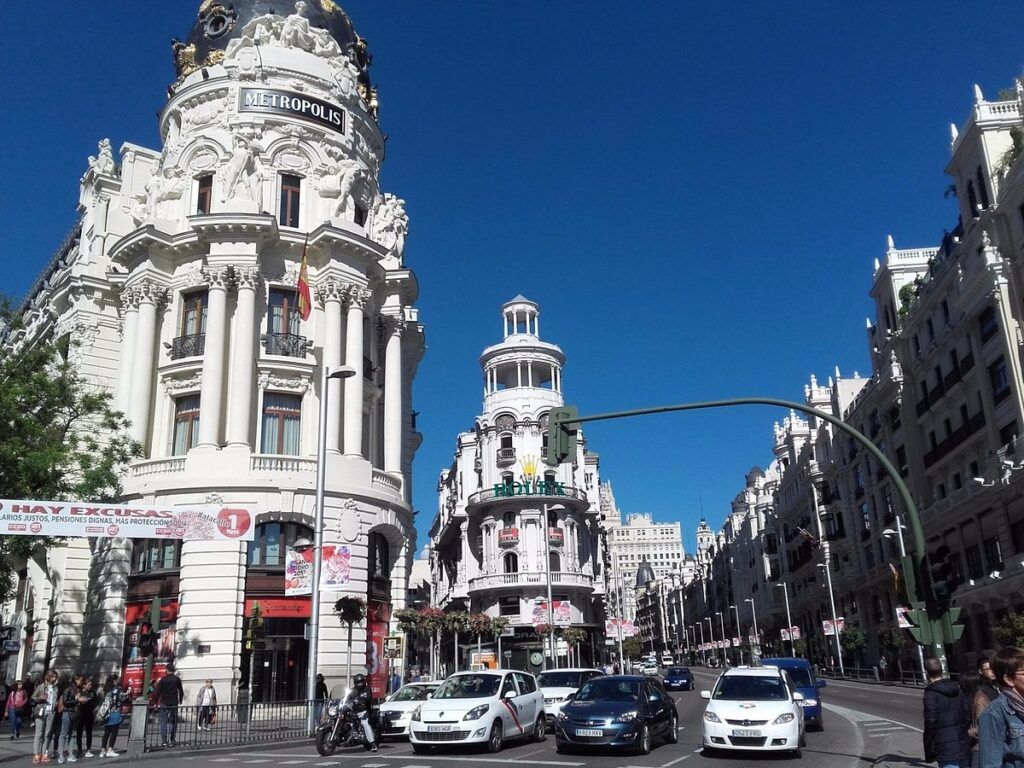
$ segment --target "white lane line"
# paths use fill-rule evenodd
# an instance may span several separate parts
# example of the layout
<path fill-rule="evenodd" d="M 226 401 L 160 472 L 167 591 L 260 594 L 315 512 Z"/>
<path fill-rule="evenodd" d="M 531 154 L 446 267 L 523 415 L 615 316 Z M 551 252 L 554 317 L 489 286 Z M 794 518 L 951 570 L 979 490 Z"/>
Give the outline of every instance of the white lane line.
<path fill-rule="evenodd" d="M 326 762 L 322 762 L 314 764 L 318 768 L 325 768 L 331 766 L 340 765 L 340 763 L 336 761 L 330 761 Z"/>
<path fill-rule="evenodd" d="M 305 760 L 299 760 L 281 761 L 278 765 L 295 765 L 304 764 L 310 761 L 307 759 Z"/>
<path fill-rule="evenodd" d="M 361 768 L 386 768 L 387 764 L 385 763 L 366 763 L 361 766 Z"/>
<path fill-rule="evenodd" d="M 919 733 L 923 733 L 923 729 L 898 721 L 831 704 L 824 704 L 825 709 L 832 711 L 839 715 L 844 717 L 859 726 L 868 727 L 864 724 L 872 722 L 884 722 L 904 727 Z"/>
<path fill-rule="evenodd" d="M 255 764 L 271 762 L 271 759 L 257 759 L 255 760 L 248 760 L 242 761 L 246 764 Z"/>
<path fill-rule="evenodd" d="M 669 762 L 662 765 L 660 768 L 667 768 L 693 756 L 691 755 L 684 755 Z"/>
<path fill-rule="evenodd" d="M 217 758 L 211 759 L 211 762 L 234 762 L 239 760 L 241 758 L 233 757 L 228 757 L 224 758 Z"/>
<path fill-rule="evenodd" d="M 703 751 L 703 746 L 694 750 L 694 753 L 699 753 Z"/>

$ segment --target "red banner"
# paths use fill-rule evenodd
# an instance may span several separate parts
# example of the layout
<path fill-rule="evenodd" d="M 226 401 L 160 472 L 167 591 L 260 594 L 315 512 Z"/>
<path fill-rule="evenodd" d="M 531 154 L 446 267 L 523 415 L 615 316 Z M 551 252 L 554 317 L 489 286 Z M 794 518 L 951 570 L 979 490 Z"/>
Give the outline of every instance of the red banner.
<path fill-rule="evenodd" d="M 176 653 L 176 623 L 178 615 L 178 603 L 174 600 L 162 600 L 160 607 L 160 623 L 158 627 L 151 627 L 150 620 L 151 601 L 128 603 L 126 609 L 125 656 L 126 660 L 123 667 L 122 684 L 131 697 L 140 696 L 144 684 L 145 670 L 145 660 L 140 654 L 140 643 L 144 636 L 154 633 L 159 634 L 154 645 L 153 667 L 150 686 L 154 686 L 166 673 L 167 665 L 174 661 Z"/>
<path fill-rule="evenodd" d="M 369 601 L 367 608 L 367 628 L 368 636 L 366 664 L 369 674 L 372 695 L 374 699 L 382 698 L 387 695 L 388 666 L 384 651 L 384 645 L 389 633 L 389 624 L 391 612 L 391 604 L 378 601 Z"/>

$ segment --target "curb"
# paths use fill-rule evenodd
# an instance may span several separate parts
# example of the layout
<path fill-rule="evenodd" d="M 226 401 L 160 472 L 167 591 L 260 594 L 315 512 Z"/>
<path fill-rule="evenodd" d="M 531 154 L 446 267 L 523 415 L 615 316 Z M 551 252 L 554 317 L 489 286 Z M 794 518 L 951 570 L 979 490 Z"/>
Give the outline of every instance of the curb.
<path fill-rule="evenodd" d="M 258 746 L 263 747 L 272 747 L 276 745 L 289 745 L 306 742 L 312 744 L 312 740 L 308 737 L 285 739 L 267 742 L 250 742 L 201 748 L 180 747 L 176 750 L 164 750 L 160 749 L 137 753 L 132 756 L 127 748 L 120 752 L 117 759 L 118 763 L 131 763 L 159 758 L 170 759 L 196 756 L 202 754 L 221 754 Z M 21 754 L 0 757 L 0 764 L 10 763 L 21 760 L 25 760 L 27 764 L 31 764 L 32 752 Z M 108 760 L 97 757 L 90 760 L 81 759 L 77 762 L 88 765 L 109 765 Z M 56 760 L 51 760 L 46 766 L 57 766 Z"/>

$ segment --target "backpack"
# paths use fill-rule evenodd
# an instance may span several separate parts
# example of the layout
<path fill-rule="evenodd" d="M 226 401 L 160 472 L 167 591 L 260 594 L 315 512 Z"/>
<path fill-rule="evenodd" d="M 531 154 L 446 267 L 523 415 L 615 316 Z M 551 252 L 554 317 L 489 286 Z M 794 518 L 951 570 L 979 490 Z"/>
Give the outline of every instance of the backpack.
<path fill-rule="evenodd" d="M 105 720 L 108 716 L 112 707 L 112 698 L 113 692 L 109 692 L 104 698 L 97 711 L 97 718 L 101 721 Z"/>

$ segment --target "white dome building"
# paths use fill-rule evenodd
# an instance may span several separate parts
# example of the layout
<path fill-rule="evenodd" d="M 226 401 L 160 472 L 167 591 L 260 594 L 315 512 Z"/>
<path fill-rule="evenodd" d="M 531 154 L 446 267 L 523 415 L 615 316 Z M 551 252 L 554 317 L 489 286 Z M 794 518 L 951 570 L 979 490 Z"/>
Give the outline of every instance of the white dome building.
<path fill-rule="evenodd" d="M 331 609 L 341 594 L 367 599 L 371 617 L 355 629 L 355 669 L 374 655 L 366 643 L 368 629 L 378 640 L 387 634 L 391 611 L 404 606 L 407 576 L 416 549 L 410 497 L 410 467 L 420 440 L 411 406 L 412 383 L 425 346 L 416 308 L 417 278 L 402 264 L 407 222 L 402 201 L 378 187 L 384 148 L 366 45 L 333 0 L 202 1 L 189 39 L 173 43 L 178 77 L 158 118 L 164 146 L 156 150 L 125 143 L 118 164 L 106 140 L 81 181 L 80 221 L 36 285 L 24 309 L 28 337 L 76 339 L 76 360 L 90 381 L 113 392 L 145 454 L 124 477 L 124 502 L 171 507 L 206 502 L 246 505 L 257 513 L 253 543 L 107 540 L 72 540 L 25 566 L 23 595 L 10 610 L 28 638 L 10 673 L 40 672 L 47 659 L 59 669 L 104 675 L 132 661 L 131 638 L 155 596 L 162 599 L 162 630 L 189 694 L 210 677 L 224 697 L 249 675 L 250 659 L 243 642 L 245 618 L 258 600 L 266 617 L 267 641 L 252 686 L 254 700 L 305 698 L 310 597 L 284 594 L 284 552 L 298 537 L 312 537 L 318 406 L 327 397 L 325 545 L 349 548 L 351 575 L 339 592 L 323 592 L 318 670 L 339 682 L 346 664 L 346 637 Z M 358 374 L 320 390 L 320 369 L 351 365 Z M 303 319 L 297 289 L 304 253 L 312 301 L 311 314 Z"/>

